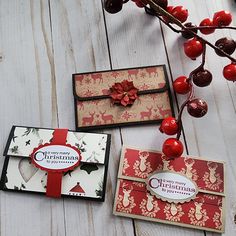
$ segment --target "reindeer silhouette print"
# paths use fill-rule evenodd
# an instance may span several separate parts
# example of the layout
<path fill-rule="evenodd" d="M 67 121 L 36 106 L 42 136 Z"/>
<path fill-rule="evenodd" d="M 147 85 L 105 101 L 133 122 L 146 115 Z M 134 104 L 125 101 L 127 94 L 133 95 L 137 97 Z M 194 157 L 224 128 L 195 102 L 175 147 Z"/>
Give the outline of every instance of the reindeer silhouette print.
<path fill-rule="evenodd" d="M 193 166 L 195 162 L 192 158 L 185 158 L 184 161 L 186 168 L 186 170 L 183 169 L 183 174 L 185 171 L 185 175 L 189 178 L 195 181 L 199 178 L 198 177 L 196 169 L 193 169 Z"/>
<path fill-rule="evenodd" d="M 155 197 L 149 194 L 147 196 L 148 200 L 147 198 L 146 208 L 149 212 L 153 210 L 154 206 L 153 203 L 153 199 Z"/>
<path fill-rule="evenodd" d="M 130 213 L 132 212 L 132 209 L 137 205 L 134 202 L 134 197 L 130 195 L 133 190 L 133 186 L 131 186 L 128 188 L 127 189 L 128 184 L 120 182 L 121 187 L 123 194 L 119 195 L 117 201 L 117 210 L 121 212 Z"/>
<path fill-rule="evenodd" d="M 189 213 L 188 211 L 188 215 L 190 219 L 190 223 L 194 225 L 201 226 L 205 226 L 205 222 L 210 218 L 207 215 L 206 209 L 202 209 L 203 202 L 198 202 L 196 201 L 194 202 L 195 208 L 190 208 Z"/>
<path fill-rule="evenodd" d="M 184 214 L 184 212 L 182 210 L 181 204 L 177 204 L 173 203 L 170 204 L 168 203 L 165 205 L 164 212 L 166 215 L 166 219 L 171 221 L 178 222 L 179 222 L 181 218 Z"/>
<path fill-rule="evenodd" d="M 103 121 L 105 124 L 110 123 L 114 123 L 113 117 L 114 116 L 110 114 L 106 114 L 106 111 L 102 112 L 101 111 L 99 112 L 101 115 L 101 117 Z"/>
<path fill-rule="evenodd" d="M 141 210 L 141 214 L 148 217 L 155 217 L 157 212 L 160 210 L 159 205 L 158 207 L 158 202 L 156 201 L 154 196 L 148 193 L 147 192 L 146 198 L 147 196 L 147 199 L 143 199 L 139 206 Z"/>
<path fill-rule="evenodd" d="M 147 159 L 149 156 L 149 152 L 143 151 L 139 151 L 139 159 L 141 160 L 136 160 L 133 166 L 133 168 L 135 171 L 135 175 L 142 178 L 146 178 L 148 175 L 152 170 L 151 165 L 149 161 L 147 161 Z"/>
<path fill-rule="evenodd" d="M 203 217 L 202 209 L 202 205 L 203 203 L 194 202 L 195 208 L 195 217 L 198 221 L 199 220 Z"/>
<path fill-rule="evenodd" d="M 139 150 L 139 157 L 141 161 L 140 162 L 139 168 L 143 173 L 147 168 L 146 163 L 147 161 L 147 157 L 148 159 L 149 153 L 147 152 L 140 152 Z"/>
<path fill-rule="evenodd" d="M 169 166 L 170 160 L 166 160 L 163 156 L 162 162 L 163 160 L 163 170 L 169 170 Z"/>
<path fill-rule="evenodd" d="M 94 120 L 94 118 L 95 112 L 91 113 L 92 112 L 89 112 L 90 116 L 84 117 L 82 119 L 82 125 L 84 126 L 88 125 L 92 125 L 92 124 Z"/>
<path fill-rule="evenodd" d="M 152 106 L 150 107 L 146 107 L 148 111 L 144 111 L 140 112 L 141 120 L 144 120 L 146 117 L 148 121 L 149 120 L 151 119 L 152 111 L 153 107 Z"/>
<path fill-rule="evenodd" d="M 126 190 L 128 189 L 123 188 L 124 197 L 122 202 L 124 207 L 128 207 L 130 203 L 130 199 L 129 201 L 131 190 L 132 192 L 133 188 Z"/>
<path fill-rule="evenodd" d="M 216 170 L 218 166 L 218 164 L 214 162 L 209 162 L 211 161 L 207 162 L 207 167 L 208 165 L 209 172 L 205 172 L 204 176 L 203 177 L 204 183 L 205 181 L 206 187 L 207 187 L 213 190 L 218 190 L 223 181 L 221 178 L 219 173 L 216 174 Z"/>
<path fill-rule="evenodd" d="M 159 112 L 161 115 L 161 117 L 165 118 L 171 115 L 171 110 L 169 108 L 165 110 L 163 108 L 163 104 L 161 107 L 157 107 L 159 111 Z"/>
<path fill-rule="evenodd" d="M 185 173 L 187 177 L 191 179 L 192 177 L 192 167 L 195 161 L 193 159 L 187 158 L 189 159 L 185 158 L 184 161 L 186 168 L 186 173 Z"/>

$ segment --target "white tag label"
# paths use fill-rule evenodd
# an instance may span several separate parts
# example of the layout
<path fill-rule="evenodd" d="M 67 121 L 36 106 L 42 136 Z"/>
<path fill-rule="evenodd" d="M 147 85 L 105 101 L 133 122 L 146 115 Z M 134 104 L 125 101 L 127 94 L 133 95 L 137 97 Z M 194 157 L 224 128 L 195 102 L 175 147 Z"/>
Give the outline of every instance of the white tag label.
<path fill-rule="evenodd" d="M 166 171 L 162 172 L 155 173 L 148 177 L 146 181 L 147 187 L 150 192 L 158 198 L 159 198 L 165 201 L 177 203 L 181 203 L 189 201 L 195 197 L 198 191 L 196 184 L 190 179 L 183 175 L 177 173 L 171 172 L 164 172 Z"/>
<path fill-rule="evenodd" d="M 39 149 L 34 153 L 33 158 L 35 163 L 40 167 L 52 170 L 61 170 L 70 168 L 75 165 L 80 161 L 80 157 L 78 152 L 72 148 L 68 146 L 60 145 L 48 145 L 50 146 L 45 146 Z"/>

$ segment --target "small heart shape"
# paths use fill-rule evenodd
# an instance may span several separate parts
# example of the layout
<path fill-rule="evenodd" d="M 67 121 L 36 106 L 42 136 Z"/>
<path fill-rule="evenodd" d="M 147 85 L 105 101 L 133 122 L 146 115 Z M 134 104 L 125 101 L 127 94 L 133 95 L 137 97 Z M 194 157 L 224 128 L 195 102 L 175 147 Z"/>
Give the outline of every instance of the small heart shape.
<path fill-rule="evenodd" d="M 157 109 L 154 109 L 155 112 L 157 112 Z"/>
<path fill-rule="evenodd" d="M 22 177 L 26 183 L 35 175 L 38 170 L 37 168 L 32 165 L 29 158 L 25 158 L 25 157 L 21 159 L 18 165 L 19 171 Z"/>

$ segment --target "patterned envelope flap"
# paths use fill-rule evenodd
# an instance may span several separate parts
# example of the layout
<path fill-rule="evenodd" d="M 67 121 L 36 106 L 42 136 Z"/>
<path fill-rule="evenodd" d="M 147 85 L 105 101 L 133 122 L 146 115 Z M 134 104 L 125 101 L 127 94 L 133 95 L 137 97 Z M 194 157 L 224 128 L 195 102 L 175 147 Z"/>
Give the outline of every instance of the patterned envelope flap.
<path fill-rule="evenodd" d="M 165 66 L 150 66 L 152 67 L 147 67 L 131 69 L 127 69 L 108 71 L 97 72 L 78 74 L 73 74 L 74 94 L 78 100 L 86 100 L 93 99 L 97 97 L 99 99 L 103 98 L 107 98 L 109 93 L 110 89 L 114 83 L 120 82 L 124 80 L 133 81 L 134 85 L 139 91 L 140 94 L 144 93 L 144 94 L 148 93 L 161 92 L 165 91 L 168 87 L 166 80 L 167 76 L 166 75 Z"/>
<path fill-rule="evenodd" d="M 159 152 L 150 151 L 133 149 L 134 148 L 124 148 L 122 154 L 121 158 L 119 171 L 118 178 L 136 181 L 141 183 L 145 182 L 146 178 L 152 173 L 157 171 L 168 170 L 176 172 L 184 175 L 193 180 L 196 184 L 198 188 L 199 192 L 212 194 L 220 196 L 224 196 L 225 186 L 224 167 L 224 163 L 222 162 L 209 161 L 207 160 L 190 157 L 180 157 L 180 158 L 168 161 L 163 158 L 163 154 Z"/>
<path fill-rule="evenodd" d="M 37 147 L 41 144 L 49 143 L 53 136 L 54 129 L 46 129 L 30 127 L 17 127 L 13 126 L 4 152 L 4 156 L 23 157 L 29 157 L 33 150 L 33 149 Z M 89 133 L 75 132 L 69 131 L 67 137 L 67 144 L 77 147 L 80 151 L 82 157 L 81 162 L 88 163 L 105 164 L 106 150 L 108 138 L 108 134 L 101 134 Z"/>

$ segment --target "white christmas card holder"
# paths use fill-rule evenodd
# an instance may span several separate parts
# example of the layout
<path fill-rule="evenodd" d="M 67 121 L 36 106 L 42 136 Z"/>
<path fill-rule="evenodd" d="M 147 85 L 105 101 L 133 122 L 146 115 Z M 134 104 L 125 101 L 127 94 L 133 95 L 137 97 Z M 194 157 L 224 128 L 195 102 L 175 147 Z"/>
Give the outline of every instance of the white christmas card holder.
<path fill-rule="evenodd" d="M 4 153 L 5 159 L 1 180 L 1 189 L 7 191 L 29 192 L 45 194 L 52 197 L 57 197 L 64 196 L 89 199 L 91 200 L 104 201 L 105 193 L 110 143 L 111 136 L 108 134 L 87 133 L 68 131 L 59 129 L 59 134 L 55 140 L 58 129 L 48 129 L 29 127 L 23 127 L 13 126 L 8 139 Z M 55 186 L 55 181 L 59 181 L 56 189 L 50 186 L 50 179 L 52 176 L 52 186 Z M 63 130 L 65 134 L 63 138 Z M 55 145 L 56 141 L 59 145 Z M 59 142 L 65 142 L 64 144 Z"/>

